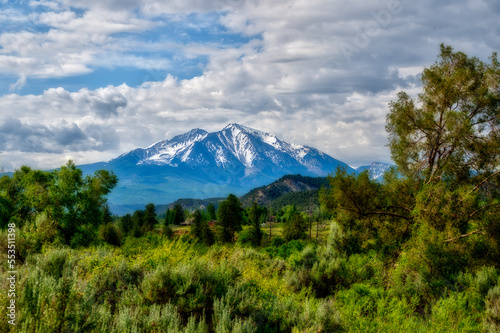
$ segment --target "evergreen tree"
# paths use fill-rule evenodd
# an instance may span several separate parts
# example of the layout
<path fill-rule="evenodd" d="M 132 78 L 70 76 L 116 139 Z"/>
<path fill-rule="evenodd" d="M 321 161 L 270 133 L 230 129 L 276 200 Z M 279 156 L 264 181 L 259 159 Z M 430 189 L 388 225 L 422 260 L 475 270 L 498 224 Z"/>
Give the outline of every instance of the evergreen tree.
<path fill-rule="evenodd" d="M 165 224 L 169 225 L 172 224 L 171 217 L 171 211 L 172 210 L 168 209 L 167 210 L 165 213 Z"/>
<path fill-rule="evenodd" d="M 163 225 L 162 232 L 163 235 L 168 238 L 172 238 L 174 234 L 174 232 L 169 224 L 165 221 Z"/>
<path fill-rule="evenodd" d="M 262 240 L 263 234 L 262 230 L 260 225 L 263 217 L 265 217 L 265 210 L 259 207 L 255 201 L 250 208 L 248 214 L 250 225 L 250 239 L 253 246 L 260 246 Z"/>
<path fill-rule="evenodd" d="M 201 212 L 197 208 L 192 215 L 193 219 L 190 229 L 190 232 L 196 239 L 201 240 L 202 238 L 202 230 L 201 226 L 203 221 Z"/>
<path fill-rule="evenodd" d="M 151 204 L 146 205 L 145 209 L 143 227 L 145 232 L 154 230 L 154 227 L 158 222 L 156 218 L 156 213 L 155 206 L 153 203 L 149 203 Z"/>
<path fill-rule="evenodd" d="M 307 230 L 307 226 L 301 214 L 297 213 L 292 217 L 290 221 L 286 222 L 283 232 L 283 236 L 287 242 L 288 241 L 302 239 L 306 237 L 305 232 Z"/>
<path fill-rule="evenodd" d="M 133 213 L 132 218 L 133 225 L 132 229 L 132 233 L 133 237 L 141 237 L 143 234 L 144 217 L 145 213 L 143 210 L 137 210 Z"/>
<path fill-rule="evenodd" d="M 207 212 L 209 220 L 216 220 L 217 218 L 215 206 L 211 203 L 207 206 Z"/>
<path fill-rule="evenodd" d="M 113 218 L 110 210 L 108 204 L 105 204 L 104 207 L 102 220 L 102 224 L 106 224 L 111 223 L 113 222 Z"/>
<path fill-rule="evenodd" d="M 123 234 L 127 236 L 132 229 L 133 227 L 133 222 L 131 214 L 127 214 L 123 216 L 120 221 L 120 229 L 121 229 Z"/>
<path fill-rule="evenodd" d="M 110 222 L 106 224 L 102 224 L 99 228 L 99 238 L 112 245 L 116 246 L 120 246 L 121 244 L 121 235 L 119 229 L 111 222 Z"/>
<path fill-rule="evenodd" d="M 207 245 L 212 245 L 214 242 L 214 236 L 212 231 L 208 223 L 202 216 L 200 210 L 195 210 L 192 216 L 193 218 L 193 224 L 191 224 L 191 234 L 198 240 L 202 242 Z"/>
<path fill-rule="evenodd" d="M 179 225 L 183 222 L 185 221 L 184 212 L 182 207 L 180 204 L 176 204 L 171 212 L 171 216 L 170 219 L 171 223 L 169 224 Z"/>
<path fill-rule="evenodd" d="M 234 194 L 230 194 L 227 199 L 220 204 L 217 212 L 218 218 L 218 224 L 217 229 L 218 237 L 221 242 L 235 242 L 235 233 L 241 230 L 241 226 L 243 219 L 243 209 L 239 200 Z"/>
<path fill-rule="evenodd" d="M 205 244 L 209 246 L 213 244 L 214 244 L 215 240 L 214 232 L 213 231 L 206 220 L 203 220 L 201 224 L 201 236 L 202 240 Z"/>

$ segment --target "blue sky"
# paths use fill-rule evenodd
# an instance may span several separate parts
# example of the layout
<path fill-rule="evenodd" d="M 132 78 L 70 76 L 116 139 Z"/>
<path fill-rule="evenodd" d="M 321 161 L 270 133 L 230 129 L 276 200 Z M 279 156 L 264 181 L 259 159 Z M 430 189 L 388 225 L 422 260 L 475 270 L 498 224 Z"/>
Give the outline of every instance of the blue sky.
<path fill-rule="evenodd" d="M 403 89 L 416 97 L 421 88 L 419 78 L 422 69 L 435 61 L 441 42 L 486 61 L 492 52 L 500 50 L 500 5 L 497 0 L 421 1 L 385 0 L 348 2 L 333 0 L 213 0 L 175 0 L 165 1 L 143 0 L 48 0 L 0 1 L 0 168 L 11 170 L 24 164 L 39 168 L 51 168 L 63 165 L 70 157 L 78 164 L 107 160 L 134 148 L 143 147 L 197 127 L 212 131 L 221 129 L 228 123 L 235 122 L 273 133 L 285 140 L 310 145 L 354 166 L 369 164 L 374 161 L 391 162 L 384 125 L 389 103 Z"/>
<path fill-rule="evenodd" d="M 58 73 L 26 75 L 23 83 L 13 87 L 19 79 L 15 70 L 10 72 L 7 67 L 1 77 L 0 94 L 16 93 L 20 95 L 41 94 L 49 87 L 61 87 L 69 91 L 76 91 L 83 88 L 95 89 L 111 85 L 115 86 L 124 83 L 133 87 L 139 86 L 146 81 L 162 81 L 169 73 L 180 80 L 187 79 L 202 75 L 209 58 L 204 53 L 184 54 L 182 48 L 191 46 L 223 49 L 238 47 L 259 36 L 249 36 L 233 33 L 218 22 L 222 12 L 213 11 L 196 13 L 185 12 L 181 19 L 178 15 L 165 13 L 154 17 L 144 18 L 140 11 L 134 10 L 131 14 L 137 18 L 148 22 L 143 22 L 146 27 L 134 27 L 119 29 L 106 35 L 118 50 L 109 50 L 114 61 L 100 61 L 96 59 L 88 59 L 79 71 L 71 73 L 62 71 Z M 4 34 L 30 33 L 44 41 L 43 35 L 47 35 L 56 29 L 64 31 L 69 20 L 84 20 L 87 12 L 85 9 L 74 7 L 64 7 L 54 11 L 52 7 L 32 2 L 14 1 L 6 3 L 6 8 L 2 11 L 4 20 L 0 21 L 0 30 Z M 128 61 L 124 63 L 119 62 L 121 57 L 126 57 Z M 22 50 L 13 50 L 9 53 L 13 55 Z"/>

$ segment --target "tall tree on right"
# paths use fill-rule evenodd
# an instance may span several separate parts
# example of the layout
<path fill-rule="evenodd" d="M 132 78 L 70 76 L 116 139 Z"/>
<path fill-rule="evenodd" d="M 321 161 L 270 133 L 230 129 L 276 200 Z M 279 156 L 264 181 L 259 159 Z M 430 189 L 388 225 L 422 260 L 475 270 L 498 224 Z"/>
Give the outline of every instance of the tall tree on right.
<path fill-rule="evenodd" d="M 496 53 L 491 56 L 491 63 L 487 64 L 474 57 L 470 58 L 462 52 L 454 52 L 452 47 L 441 44 L 438 61 L 429 68 L 425 68 L 422 74 L 423 91 L 416 101 L 405 92 L 400 92 L 396 101 L 390 103 L 390 111 L 388 115 L 386 128 L 389 134 L 389 145 L 392 157 L 400 172 L 407 176 L 420 178 L 426 182 L 430 182 L 441 179 L 461 182 L 471 180 L 480 182 L 493 174 L 500 164 L 500 68 Z"/>
<path fill-rule="evenodd" d="M 424 70 L 422 75 L 423 91 L 419 96 L 417 102 L 403 92 L 399 93 L 397 101 L 391 103 L 386 126 L 389 136 L 389 145 L 392 156 L 402 174 L 420 184 L 412 211 L 422 225 L 426 225 L 439 233 L 446 243 L 468 242 L 465 238 L 475 235 L 485 235 L 480 246 L 489 245 L 488 254 L 498 258 L 500 251 L 498 244 L 500 240 L 500 144 L 500 65 L 495 52 L 490 58 L 490 63 L 485 63 L 474 57 L 469 57 L 461 52 L 454 52 L 452 47 L 442 44 L 438 60 L 435 64 Z M 470 249 L 474 244 L 468 244 Z"/>
<path fill-rule="evenodd" d="M 397 99 L 390 103 L 386 126 L 392 158 L 397 165 L 397 173 L 393 171 L 385 175 L 384 184 L 371 181 L 366 173 L 356 176 L 340 171 L 330 179 L 333 188 L 323 191 L 322 202 L 335 213 L 344 236 L 338 243 L 342 251 L 353 253 L 375 250 L 383 254 L 387 262 L 395 262 L 402 255 L 415 262 L 411 266 L 423 268 L 413 276 L 421 274 L 450 282 L 463 269 L 491 265 L 500 266 L 500 143 L 500 65 L 494 52 L 488 63 L 454 50 L 449 46 L 441 45 L 437 61 L 422 72 L 422 93 L 415 99 L 405 92 L 400 92 Z"/>

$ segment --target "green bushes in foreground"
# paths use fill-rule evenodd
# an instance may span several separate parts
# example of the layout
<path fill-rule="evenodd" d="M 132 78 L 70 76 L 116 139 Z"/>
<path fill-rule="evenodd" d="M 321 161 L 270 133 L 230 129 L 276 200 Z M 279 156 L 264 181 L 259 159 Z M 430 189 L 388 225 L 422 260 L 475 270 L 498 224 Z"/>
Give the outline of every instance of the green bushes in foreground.
<path fill-rule="evenodd" d="M 274 287 L 283 283 L 283 275 L 276 272 L 275 260 L 252 249 L 214 246 L 210 249 L 178 241 L 173 241 L 159 237 L 153 242 L 125 242 L 123 252 L 120 248 L 105 247 L 78 249 L 44 247 L 43 253 L 30 256 L 25 265 L 19 267 L 18 276 L 17 318 L 15 327 L 8 324 L 6 315 L 0 319 L 0 331 L 5 332 L 307 332 L 330 332 L 341 330 L 340 319 L 334 308 L 332 299 L 319 300 L 304 293 L 294 293 L 286 289 Z M 8 300 L 6 293 L 0 293 L 0 305 L 6 308 Z"/>
<path fill-rule="evenodd" d="M 429 299 L 425 279 L 417 277 L 403 281 L 398 270 L 387 269 L 375 252 L 345 256 L 336 251 L 336 237 L 331 237 L 325 246 L 297 242 L 281 244 L 283 256 L 271 256 L 266 251 L 229 245 L 208 247 L 155 235 L 141 238 L 126 238 L 120 248 L 110 246 L 76 249 L 45 246 L 41 254 L 31 254 L 18 270 L 16 327 L 9 325 L 6 316 L 0 317 L 0 331 L 5 332 L 339 332 L 343 331 L 356 332 L 497 332 L 499 327 L 500 273 L 496 267 L 484 267 L 474 272 L 463 272 L 437 297 Z M 7 293 L 1 292 L 0 306 L 7 308 Z M 6 290 L 6 272 L 2 270 L 2 290 Z M 389 270 L 394 276 L 383 278 Z"/>

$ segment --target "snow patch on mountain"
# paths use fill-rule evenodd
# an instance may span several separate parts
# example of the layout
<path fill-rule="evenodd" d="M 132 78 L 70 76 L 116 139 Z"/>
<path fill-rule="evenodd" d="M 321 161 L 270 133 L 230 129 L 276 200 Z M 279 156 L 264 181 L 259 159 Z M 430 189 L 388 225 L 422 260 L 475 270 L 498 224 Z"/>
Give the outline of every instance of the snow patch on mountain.
<path fill-rule="evenodd" d="M 390 168 L 394 166 L 394 165 L 386 163 L 377 162 L 373 162 L 371 165 L 367 166 L 363 166 L 356 168 L 356 172 L 359 173 L 364 172 L 362 171 L 368 170 L 369 175 L 371 179 L 376 180 L 382 180 L 382 179 L 384 175 Z"/>
<path fill-rule="evenodd" d="M 334 171 L 337 165 L 345 164 L 313 148 L 299 144 L 286 142 L 271 134 L 238 124 L 233 123 L 228 125 L 218 132 L 210 133 L 201 129 L 194 129 L 189 132 L 177 136 L 169 140 L 159 141 L 149 147 L 137 149 L 120 157 L 131 155 L 136 161 L 136 165 L 147 165 L 168 166 L 178 168 L 182 166 L 193 169 L 202 166 L 208 168 L 212 167 L 215 174 L 218 169 L 226 170 L 231 169 L 235 172 L 243 171 L 244 177 L 257 175 L 261 173 L 268 174 L 304 173 L 308 172 L 315 175 L 325 175 Z"/>

